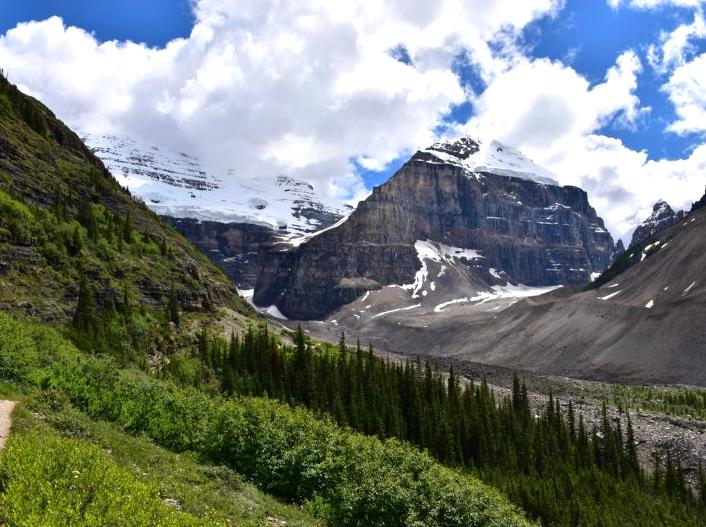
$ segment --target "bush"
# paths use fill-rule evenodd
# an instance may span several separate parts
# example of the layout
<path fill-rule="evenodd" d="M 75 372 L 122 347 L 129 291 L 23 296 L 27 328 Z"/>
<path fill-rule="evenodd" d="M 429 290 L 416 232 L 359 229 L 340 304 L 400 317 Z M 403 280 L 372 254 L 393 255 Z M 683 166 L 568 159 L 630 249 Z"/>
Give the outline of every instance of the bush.
<path fill-rule="evenodd" d="M 20 202 L 14 199 L 5 192 L 0 191 L 0 226 L 10 233 L 11 241 L 18 243 L 25 244 L 31 243 L 34 237 L 35 221 L 34 217 L 29 208 Z"/>
<path fill-rule="evenodd" d="M 11 437 L 7 449 L 0 454 L 0 524 L 9 526 L 46 527 L 71 525 L 128 527 L 155 526 L 199 526 L 215 524 L 172 509 L 162 501 L 156 488 L 136 480 L 129 471 L 116 465 L 105 452 L 83 441 L 34 435 L 20 435 Z"/>
<path fill-rule="evenodd" d="M 125 430 L 147 436 L 160 445 L 179 451 L 192 451 L 205 460 L 229 466 L 247 477 L 261 488 L 287 500 L 306 505 L 334 526 L 499 526 L 530 525 L 499 492 L 481 483 L 474 477 L 441 467 L 426 454 L 410 446 L 394 440 L 386 441 L 353 433 L 304 409 L 295 409 L 271 400 L 255 398 L 222 399 L 209 397 L 196 389 L 180 388 L 133 370 L 119 372 L 111 360 L 65 352 L 61 339 L 38 346 L 33 334 L 51 331 L 11 321 L 1 313 L 0 319 L 15 345 L 9 348 L 0 339 L 0 357 L 22 347 L 28 351 L 22 374 L 12 373 L 16 379 L 49 379 L 40 383 L 48 390 L 57 390 L 65 394 L 74 405 L 91 416 L 112 421 Z M 55 359 L 49 362 L 44 358 L 50 355 Z"/>

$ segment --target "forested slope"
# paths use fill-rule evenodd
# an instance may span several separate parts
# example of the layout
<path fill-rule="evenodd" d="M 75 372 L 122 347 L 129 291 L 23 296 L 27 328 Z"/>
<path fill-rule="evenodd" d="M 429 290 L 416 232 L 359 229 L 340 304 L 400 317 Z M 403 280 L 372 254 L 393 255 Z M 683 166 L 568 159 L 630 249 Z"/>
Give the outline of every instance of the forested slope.
<path fill-rule="evenodd" d="M 0 286 L 0 308 L 49 320 L 66 320 L 73 315 L 81 273 L 91 280 L 97 305 L 121 307 L 126 301 L 152 309 L 164 306 L 173 287 L 181 308 L 191 312 L 208 312 L 222 306 L 245 309 L 232 284 L 204 255 L 117 184 L 100 160 L 89 151 L 77 136 L 38 101 L 24 94 L 0 76 Z"/>

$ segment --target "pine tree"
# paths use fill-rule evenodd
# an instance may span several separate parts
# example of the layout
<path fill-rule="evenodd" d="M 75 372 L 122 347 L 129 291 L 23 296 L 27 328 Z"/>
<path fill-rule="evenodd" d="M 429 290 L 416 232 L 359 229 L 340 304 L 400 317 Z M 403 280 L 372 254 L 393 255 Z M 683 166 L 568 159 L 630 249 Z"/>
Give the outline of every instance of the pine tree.
<path fill-rule="evenodd" d="M 132 243 L 133 239 L 133 232 L 131 219 L 131 215 L 130 211 L 128 211 L 125 218 L 123 226 L 122 238 L 125 243 Z"/>
<path fill-rule="evenodd" d="M 78 220 L 86 229 L 88 238 L 94 242 L 98 241 L 99 233 L 98 225 L 93 207 L 89 201 L 83 200 L 79 207 Z"/>
<path fill-rule="evenodd" d="M 204 367 L 211 367 L 211 349 L 210 342 L 207 330 L 205 326 L 204 326 L 201 331 L 198 338 L 198 346 L 199 356 Z"/>
<path fill-rule="evenodd" d="M 640 480 L 641 478 L 641 470 L 640 468 L 634 431 L 630 415 L 628 412 L 627 417 L 627 435 L 625 445 L 625 451 L 626 463 L 631 473 Z"/>
<path fill-rule="evenodd" d="M 94 330 L 95 308 L 93 302 L 93 291 L 84 273 L 81 273 L 77 306 L 73 318 L 73 327 L 81 331 L 88 332 Z"/>
<path fill-rule="evenodd" d="M 339 341 L 339 354 L 343 356 L 346 352 L 346 345 L 345 332 L 342 331 L 341 334 Z"/>
<path fill-rule="evenodd" d="M 704 471 L 703 465 L 701 460 L 699 460 L 698 476 L 699 488 L 699 492 L 700 504 L 703 509 L 706 509 L 706 475 Z"/>
<path fill-rule="evenodd" d="M 168 313 L 169 321 L 174 323 L 178 327 L 180 323 L 179 302 L 177 293 L 175 288 L 173 284 L 172 284 L 169 295 L 167 309 Z"/>

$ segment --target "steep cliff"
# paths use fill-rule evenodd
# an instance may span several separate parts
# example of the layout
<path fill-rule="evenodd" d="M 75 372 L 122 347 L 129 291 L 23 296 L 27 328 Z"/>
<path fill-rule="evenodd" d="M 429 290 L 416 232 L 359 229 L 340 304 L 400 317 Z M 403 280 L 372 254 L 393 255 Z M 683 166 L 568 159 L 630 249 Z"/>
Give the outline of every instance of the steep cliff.
<path fill-rule="evenodd" d="M 258 271 L 258 254 L 263 246 L 270 246 L 276 239 L 276 234 L 271 228 L 251 223 L 224 223 L 213 221 L 201 221 L 190 218 L 176 218 L 165 216 L 164 218 L 172 227 L 202 250 L 207 256 L 222 268 L 225 273 L 239 289 L 244 290 L 254 289 Z"/>
<path fill-rule="evenodd" d="M 613 240 L 589 203 L 585 192 L 577 187 L 560 187 L 548 173 L 514 150 L 494 142 L 486 145 L 467 137 L 455 142 L 437 144 L 415 154 L 389 181 L 379 187 L 345 220 L 335 227 L 304 238 L 291 249 L 281 249 L 262 256 L 254 299 L 257 305 L 276 305 L 285 316 L 301 320 L 320 318 L 369 291 L 392 285 L 413 284 L 420 279 L 420 266 L 425 269 L 425 257 L 419 252 L 430 244 L 453 260 L 461 281 L 476 287 L 510 283 L 532 286 L 582 284 L 609 265 L 614 251 Z"/>
<path fill-rule="evenodd" d="M 634 247 L 658 233 L 683 220 L 686 215 L 686 211 L 681 211 L 675 212 L 666 201 L 660 200 L 654 205 L 652 213 L 636 229 L 633 234 L 630 248 Z"/>

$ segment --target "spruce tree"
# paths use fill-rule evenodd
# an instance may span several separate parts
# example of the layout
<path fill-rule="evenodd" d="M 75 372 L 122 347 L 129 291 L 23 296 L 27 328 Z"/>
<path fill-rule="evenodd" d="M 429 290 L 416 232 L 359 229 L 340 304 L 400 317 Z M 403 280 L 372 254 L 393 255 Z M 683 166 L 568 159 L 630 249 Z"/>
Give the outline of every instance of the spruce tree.
<path fill-rule="evenodd" d="M 625 454 L 627 466 L 633 475 L 639 479 L 641 479 L 641 471 L 638 456 L 635 435 L 630 415 L 628 412 L 627 417 L 627 435 L 625 445 Z"/>
<path fill-rule="evenodd" d="M 93 207 L 89 201 L 83 200 L 79 207 L 78 220 L 86 229 L 88 238 L 92 241 L 96 242 L 98 240 L 99 232 L 98 225 Z"/>
<path fill-rule="evenodd" d="M 81 272 L 77 305 L 73 319 L 73 327 L 84 332 L 91 332 L 94 328 L 95 310 L 93 302 L 93 292 L 85 273 Z"/>
<path fill-rule="evenodd" d="M 128 211 L 125 217 L 123 227 L 122 238 L 125 243 L 132 243 L 133 239 L 133 231 L 130 211 Z"/>
<path fill-rule="evenodd" d="M 169 295 L 167 309 L 168 313 L 169 321 L 174 323 L 178 327 L 180 323 L 179 302 L 177 293 L 175 288 L 173 284 L 172 284 Z"/>

